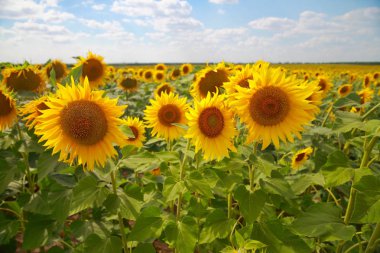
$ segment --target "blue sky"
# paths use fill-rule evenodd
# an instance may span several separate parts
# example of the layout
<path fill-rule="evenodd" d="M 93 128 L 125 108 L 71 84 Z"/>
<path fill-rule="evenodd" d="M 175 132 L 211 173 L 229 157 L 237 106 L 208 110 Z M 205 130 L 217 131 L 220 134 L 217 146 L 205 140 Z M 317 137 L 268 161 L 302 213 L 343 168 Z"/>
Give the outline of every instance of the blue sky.
<path fill-rule="evenodd" d="M 42 63 L 53 57 L 71 63 L 76 61 L 71 57 L 80 55 L 85 56 L 89 50 L 103 56 L 108 63 L 123 62 L 129 63 L 160 62 L 217 62 L 222 60 L 230 62 L 252 62 L 260 59 L 275 62 L 380 61 L 380 0 L 374 0 L 207 0 L 87 0 L 83 1 L 69 0 L 0 0 L 0 61 L 20 62 L 27 60 L 33 63 Z"/>

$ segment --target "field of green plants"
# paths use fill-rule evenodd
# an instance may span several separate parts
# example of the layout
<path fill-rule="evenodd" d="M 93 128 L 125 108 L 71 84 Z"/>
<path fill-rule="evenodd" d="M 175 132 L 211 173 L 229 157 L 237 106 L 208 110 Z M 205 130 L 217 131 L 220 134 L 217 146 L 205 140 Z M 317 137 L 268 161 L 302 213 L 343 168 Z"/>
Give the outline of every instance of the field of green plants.
<path fill-rule="evenodd" d="M 58 60 L 50 61 L 43 65 L 23 65 L 2 64 L 0 92 L 0 252 L 151 253 L 157 252 L 196 253 L 216 252 L 309 253 L 315 252 L 362 253 L 380 253 L 380 65 L 273 65 L 263 61 L 247 64 L 222 63 L 202 65 L 155 65 L 107 66 L 101 56 L 89 53 L 87 57 L 78 57 L 78 63 L 70 68 Z"/>

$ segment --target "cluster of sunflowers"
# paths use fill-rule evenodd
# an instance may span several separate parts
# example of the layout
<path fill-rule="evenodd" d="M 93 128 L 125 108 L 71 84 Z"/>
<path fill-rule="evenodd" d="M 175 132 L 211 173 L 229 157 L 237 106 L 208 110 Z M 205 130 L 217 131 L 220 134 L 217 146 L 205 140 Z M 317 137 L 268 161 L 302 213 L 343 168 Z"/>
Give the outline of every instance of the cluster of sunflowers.
<path fill-rule="evenodd" d="M 102 57 L 89 52 L 87 58 L 80 57 L 73 70 L 80 70 L 79 83 L 75 83 L 71 75 L 71 85 L 51 87 L 51 91 L 55 90 L 25 104 L 18 111 L 14 92 L 29 91 L 40 93 L 46 89 L 46 82 L 53 77 L 59 84 L 68 73 L 66 65 L 58 60 L 51 61 L 42 68 L 26 65 L 4 69 L 2 86 L 0 90 L 1 120 L 0 130 L 11 127 L 16 120 L 18 114 L 22 116 L 27 127 L 37 135 L 47 148 L 52 149 L 52 154 L 60 153 L 59 160 L 71 163 L 76 162 L 89 170 L 93 170 L 95 165 L 104 166 L 108 158 L 116 156 L 115 144 L 120 146 L 133 145 L 140 147 L 145 140 L 145 127 L 151 128 L 151 135 L 164 138 L 168 143 L 183 136 L 195 146 L 195 152 L 202 151 L 206 160 L 227 158 L 230 151 L 235 152 L 234 139 L 238 134 L 235 121 L 245 125 L 248 131 L 246 142 L 260 144 L 264 151 L 272 142 L 276 148 L 280 148 L 280 142 L 294 142 L 294 136 L 300 139 L 304 127 L 311 124 L 319 112 L 322 99 L 328 95 L 333 86 L 330 80 L 337 74 L 333 72 L 330 76 L 303 70 L 287 70 L 283 67 L 274 67 L 263 61 L 245 65 L 227 65 L 223 62 L 216 65 L 208 65 L 195 74 L 189 91 L 194 100 L 189 104 L 186 97 L 180 97 L 166 80 L 175 80 L 192 72 L 194 67 L 190 64 L 184 64 L 169 71 L 165 63 L 143 68 L 132 67 L 116 69 L 112 66 L 107 67 Z M 105 96 L 105 91 L 100 89 L 104 84 L 116 82 L 121 89 L 127 92 L 135 92 L 141 82 L 149 83 L 154 82 L 161 84 L 156 88 L 154 97 L 144 111 L 144 122 L 136 117 L 122 118 L 128 105 L 118 105 L 118 100 Z M 379 72 L 372 75 L 366 74 L 363 79 L 363 89 L 357 92 L 363 104 L 370 101 L 374 93 L 370 85 L 379 86 Z M 294 155 L 292 166 L 298 169 L 312 152 L 312 148 L 308 147 Z M 338 96 L 343 97 L 352 92 L 353 84 L 342 84 L 337 91 Z M 128 126 L 132 132 L 130 136 L 126 136 L 119 127 L 123 125 Z M 342 76 L 353 82 L 357 77 L 346 73 Z M 351 111 L 356 112 L 362 109 L 353 107 Z"/>

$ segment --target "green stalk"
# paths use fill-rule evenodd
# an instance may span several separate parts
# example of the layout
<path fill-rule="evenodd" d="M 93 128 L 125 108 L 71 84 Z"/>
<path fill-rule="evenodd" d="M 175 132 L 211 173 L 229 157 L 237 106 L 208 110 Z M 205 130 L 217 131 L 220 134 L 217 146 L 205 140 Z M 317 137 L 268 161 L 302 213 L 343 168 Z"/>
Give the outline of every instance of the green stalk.
<path fill-rule="evenodd" d="M 119 231 L 120 229 L 122 239 L 123 249 L 124 253 L 127 253 L 128 251 L 127 240 L 125 234 L 125 229 L 122 216 L 121 215 L 120 210 L 119 212 L 118 210 Z M 115 172 L 116 171 L 112 171 L 111 174 L 111 178 L 113 190 L 114 193 L 117 197 L 117 189 Z"/>
<path fill-rule="evenodd" d="M 34 187 L 35 189 L 33 178 L 31 174 L 29 162 L 29 158 L 28 153 L 27 151 L 21 153 L 23 157 L 24 162 L 26 169 L 26 175 L 28 179 L 29 187 L 29 189 L 32 195 L 34 192 Z M 17 127 L 18 135 L 20 141 L 23 142 L 23 139 L 21 129 L 19 125 L 19 122 L 17 122 L 16 127 Z"/>
<path fill-rule="evenodd" d="M 227 196 L 228 210 L 228 219 L 232 218 L 232 194 L 230 193 L 229 192 Z"/>
<path fill-rule="evenodd" d="M 180 181 L 183 181 L 185 174 L 185 166 L 184 166 L 186 162 L 187 158 L 187 152 L 190 148 L 190 142 L 188 138 L 186 150 L 184 154 L 184 156 L 181 164 L 180 165 Z M 182 201 L 182 192 L 179 193 L 177 208 L 177 213 L 176 215 L 178 221 L 180 217 L 180 216 Z"/>
<path fill-rule="evenodd" d="M 377 241 L 380 237 L 380 223 L 377 223 L 375 228 L 373 232 L 366 248 L 365 253 L 373 253 L 376 248 Z"/>
<path fill-rule="evenodd" d="M 327 113 L 321 125 L 323 127 L 325 124 L 333 108 L 333 104 L 332 103 L 328 109 L 327 108 Z"/>
<path fill-rule="evenodd" d="M 378 104 L 371 108 L 367 113 L 362 116 L 363 121 L 364 120 L 371 114 L 379 107 L 380 107 L 380 103 L 378 103 Z"/>

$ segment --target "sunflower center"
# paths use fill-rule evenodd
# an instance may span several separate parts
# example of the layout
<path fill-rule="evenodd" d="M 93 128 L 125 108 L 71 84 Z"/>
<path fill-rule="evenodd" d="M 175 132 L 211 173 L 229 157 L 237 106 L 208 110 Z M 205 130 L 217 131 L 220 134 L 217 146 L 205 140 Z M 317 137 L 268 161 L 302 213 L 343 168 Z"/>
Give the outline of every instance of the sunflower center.
<path fill-rule="evenodd" d="M 219 136 L 222 131 L 224 127 L 224 119 L 223 115 L 219 109 L 215 107 L 210 107 L 203 110 L 198 119 L 198 122 L 201 132 L 205 135 L 210 138 L 213 138 Z"/>
<path fill-rule="evenodd" d="M 301 153 L 297 155 L 295 159 L 296 162 L 299 162 L 303 160 L 305 156 L 305 153 Z"/>
<path fill-rule="evenodd" d="M 157 95 L 161 95 L 161 93 L 165 93 L 169 94 L 171 91 L 169 86 L 167 85 L 166 85 L 162 86 L 162 87 L 158 89 L 157 93 L 159 94 Z"/>
<path fill-rule="evenodd" d="M 59 79 L 63 77 L 64 75 L 64 66 L 60 63 L 53 63 L 53 67 L 55 72 L 56 78 L 57 79 Z M 49 73 L 49 78 L 50 76 L 50 71 Z"/>
<path fill-rule="evenodd" d="M 45 110 L 50 108 L 44 103 L 46 102 L 42 102 L 40 103 L 36 106 L 37 108 L 37 113 L 38 115 L 42 115 L 43 114 L 39 111 L 41 110 Z"/>
<path fill-rule="evenodd" d="M 70 103 L 61 111 L 60 118 L 60 122 L 64 133 L 72 138 L 77 142 L 84 145 L 92 145 L 97 143 L 105 137 L 108 128 L 106 115 L 99 105 L 91 101 L 83 100 L 78 100 Z"/>
<path fill-rule="evenodd" d="M 176 70 L 173 70 L 172 76 L 174 77 L 178 77 L 180 74 L 180 70 L 178 69 L 174 69 Z"/>
<path fill-rule="evenodd" d="M 259 90 L 251 97 L 249 107 L 249 111 L 251 116 L 254 121 L 261 125 L 265 126 L 269 126 L 276 125 L 280 123 L 284 120 L 288 113 L 290 109 L 290 102 L 286 93 L 282 89 L 277 87 L 269 86 Z"/>
<path fill-rule="evenodd" d="M 158 116 L 160 123 L 166 126 L 171 127 L 172 125 L 172 123 L 177 123 L 180 121 L 181 117 L 181 113 L 178 107 L 174 105 L 170 104 L 162 106 L 158 112 Z"/>
<path fill-rule="evenodd" d="M 149 71 L 147 72 L 145 72 L 145 77 L 146 79 L 150 79 L 152 77 L 152 73 Z"/>
<path fill-rule="evenodd" d="M 347 86 L 343 86 L 345 87 L 342 87 L 341 92 L 343 94 L 347 92 L 348 91 L 348 87 Z"/>
<path fill-rule="evenodd" d="M 252 77 L 249 77 L 245 78 L 239 81 L 238 84 L 239 86 L 245 88 L 249 88 L 249 84 L 248 80 L 251 79 L 252 79 Z"/>
<path fill-rule="evenodd" d="M 186 74 L 189 72 L 189 67 L 188 66 L 184 66 L 183 69 L 183 73 Z"/>
<path fill-rule="evenodd" d="M 130 137 L 129 136 L 128 141 L 133 141 L 137 139 L 139 135 L 138 129 L 137 128 L 133 126 L 129 126 L 129 127 L 133 133 L 134 137 Z"/>
<path fill-rule="evenodd" d="M 102 77 L 103 75 L 103 71 L 104 71 L 102 63 L 99 60 L 95 59 L 88 59 L 83 65 L 82 73 L 82 77 L 86 77 L 87 76 L 89 81 L 95 81 Z"/>
<path fill-rule="evenodd" d="M 202 97 L 206 97 L 208 93 L 208 92 L 213 93 L 217 92 L 217 88 L 222 86 L 224 82 L 225 82 L 229 81 L 227 72 L 223 70 L 218 70 L 216 71 L 209 71 L 201 81 L 200 79 L 199 86 L 199 90 Z"/>
<path fill-rule="evenodd" d="M 12 110 L 13 108 L 9 99 L 5 95 L 0 92 L 0 116 L 5 116 L 9 114 Z"/>
<path fill-rule="evenodd" d="M 318 84 L 320 88 L 320 90 L 324 91 L 326 89 L 326 85 L 327 85 L 325 80 L 324 79 L 320 79 L 319 84 Z"/>
<path fill-rule="evenodd" d="M 125 79 L 121 82 L 121 84 L 122 86 L 127 89 L 131 89 L 137 87 L 137 80 L 132 78 L 127 78 Z"/>
<path fill-rule="evenodd" d="M 42 78 L 32 70 L 28 69 L 29 70 L 21 70 L 21 74 L 20 72 L 13 72 L 9 77 L 6 82 L 8 87 L 13 90 L 18 91 L 22 90 L 31 91 L 37 90 L 42 84 Z"/>
<path fill-rule="evenodd" d="M 157 73 L 156 77 L 158 80 L 162 80 L 163 78 L 164 77 L 162 73 Z"/>

